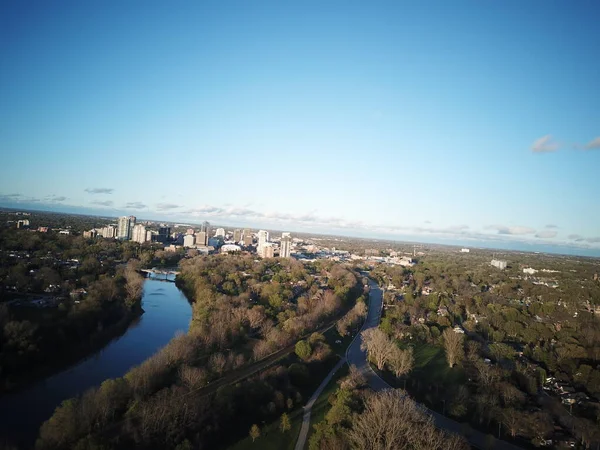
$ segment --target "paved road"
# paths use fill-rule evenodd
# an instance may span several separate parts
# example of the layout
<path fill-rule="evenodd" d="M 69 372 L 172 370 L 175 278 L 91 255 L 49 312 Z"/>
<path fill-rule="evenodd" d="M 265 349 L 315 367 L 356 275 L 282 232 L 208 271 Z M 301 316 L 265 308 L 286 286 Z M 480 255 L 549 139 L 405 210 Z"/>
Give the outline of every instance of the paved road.
<path fill-rule="evenodd" d="M 310 428 L 311 410 L 313 405 L 338 369 L 346 363 L 346 359 L 342 358 L 325 378 L 304 407 L 303 421 L 297 443 L 296 442 L 295 450 L 303 450 L 308 434 Z"/>
<path fill-rule="evenodd" d="M 365 377 L 370 387 L 376 391 L 393 388 L 377 375 L 368 364 L 367 359 L 366 352 L 361 350 L 362 338 L 359 332 L 348 348 L 346 354 L 346 358 L 349 365 L 355 365 Z M 379 323 L 383 304 L 383 295 L 381 290 L 375 282 L 370 281 L 370 299 L 367 319 L 363 325 L 361 332 L 370 328 L 377 327 Z M 472 430 L 466 438 L 473 447 L 480 449 L 485 449 L 490 448 L 496 450 L 521 450 L 521 448 L 501 440 L 494 440 L 494 445 L 490 446 L 484 433 Z M 421 405 L 433 418 L 436 426 L 447 431 L 459 434 L 463 434 L 461 424 L 438 413 L 430 410 Z"/>

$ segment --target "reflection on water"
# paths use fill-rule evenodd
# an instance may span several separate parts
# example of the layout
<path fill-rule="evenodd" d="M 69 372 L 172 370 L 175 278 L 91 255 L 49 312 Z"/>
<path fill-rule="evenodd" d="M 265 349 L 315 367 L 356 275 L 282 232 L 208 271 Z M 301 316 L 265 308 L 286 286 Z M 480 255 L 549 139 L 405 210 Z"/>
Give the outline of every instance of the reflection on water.
<path fill-rule="evenodd" d="M 145 283 L 142 301 L 143 315 L 135 319 L 124 335 L 113 340 L 101 350 L 62 372 L 49 377 L 22 391 L 0 397 L 0 436 L 31 446 L 35 440 L 40 425 L 51 416 L 55 408 L 64 400 L 77 395 L 109 378 L 121 377 L 132 367 L 141 363 L 163 346 L 179 331 L 187 331 L 191 315 L 191 307 L 184 295 L 179 291 L 174 283 L 147 279 Z"/>

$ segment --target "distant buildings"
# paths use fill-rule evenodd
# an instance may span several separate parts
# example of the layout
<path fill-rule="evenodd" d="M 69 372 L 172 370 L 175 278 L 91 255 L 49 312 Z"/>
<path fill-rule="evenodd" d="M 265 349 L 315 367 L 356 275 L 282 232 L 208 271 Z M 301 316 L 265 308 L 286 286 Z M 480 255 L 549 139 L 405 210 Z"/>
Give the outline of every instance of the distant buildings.
<path fill-rule="evenodd" d="M 198 246 L 207 246 L 208 244 L 208 236 L 206 232 L 204 231 L 200 231 L 195 234 L 195 244 Z"/>
<path fill-rule="evenodd" d="M 91 230 L 83 232 L 83 237 L 87 239 L 92 238 L 94 238 L 98 236 L 98 230 L 94 229 Z"/>
<path fill-rule="evenodd" d="M 252 232 L 248 229 L 244 229 L 242 235 L 242 240 L 244 245 L 247 246 L 252 245 L 253 243 L 253 236 Z"/>
<path fill-rule="evenodd" d="M 196 243 L 196 237 L 192 234 L 186 234 L 183 239 L 183 246 L 187 248 L 194 247 Z"/>
<path fill-rule="evenodd" d="M 470 251 L 470 249 L 466 248 L 462 248 L 461 251 L 463 253 L 469 253 Z"/>
<path fill-rule="evenodd" d="M 507 265 L 507 261 L 501 260 L 492 259 L 491 263 L 490 264 L 495 267 L 502 270 L 506 269 Z"/>
<path fill-rule="evenodd" d="M 220 248 L 221 253 L 234 253 L 239 252 L 241 251 L 241 247 L 237 245 L 231 244 L 225 244 Z"/>
<path fill-rule="evenodd" d="M 130 239 L 132 230 L 131 217 L 123 216 L 118 219 L 117 227 L 116 238 L 122 240 L 126 240 Z M 135 222 L 135 216 L 134 218 L 134 224 Z"/>
<path fill-rule="evenodd" d="M 147 240 L 147 230 L 145 226 L 141 224 L 138 224 L 133 227 L 132 234 L 132 240 L 135 242 L 142 244 L 146 242 Z"/>
<path fill-rule="evenodd" d="M 207 238 L 209 236 L 210 236 L 211 227 L 209 222 L 207 221 L 206 221 L 201 224 L 200 231 L 206 233 Z"/>
<path fill-rule="evenodd" d="M 217 228 L 215 232 L 215 237 L 220 237 L 224 238 L 225 236 L 225 230 L 222 228 Z"/>
<path fill-rule="evenodd" d="M 240 229 L 235 229 L 233 235 L 233 241 L 237 243 L 242 242 L 242 230 Z"/>
<path fill-rule="evenodd" d="M 283 233 L 281 238 L 280 245 L 280 257 L 287 258 L 291 257 L 291 251 L 292 239 L 290 233 Z"/>
<path fill-rule="evenodd" d="M 523 268 L 523 273 L 532 275 L 538 272 L 539 271 L 533 268 Z"/>
<path fill-rule="evenodd" d="M 274 252 L 275 248 L 274 244 L 269 242 L 265 242 L 262 246 L 258 246 L 257 249 L 257 255 L 263 258 L 273 258 L 274 256 Z"/>
<path fill-rule="evenodd" d="M 23 220 L 18 220 L 16 223 L 16 228 L 20 229 L 21 228 L 29 227 L 30 223 L 31 222 L 27 219 L 21 219 Z"/>
<path fill-rule="evenodd" d="M 105 238 L 115 238 L 117 229 L 113 225 L 110 225 L 103 227 L 100 232 L 101 236 Z"/>
<path fill-rule="evenodd" d="M 269 238 L 269 234 L 268 232 L 264 230 L 260 230 L 257 235 L 258 237 L 258 246 L 259 248 L 263 246 L 268 242 Z"/>

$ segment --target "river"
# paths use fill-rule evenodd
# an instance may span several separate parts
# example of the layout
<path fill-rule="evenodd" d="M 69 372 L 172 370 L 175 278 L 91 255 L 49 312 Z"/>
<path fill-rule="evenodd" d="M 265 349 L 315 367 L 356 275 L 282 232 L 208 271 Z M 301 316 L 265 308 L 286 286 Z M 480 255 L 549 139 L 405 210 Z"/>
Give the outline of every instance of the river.
<path fill-rule="evenodd" d="M 191 307 L 187 299 L 173 282 L 146 279 L 142 300 L 143 314 L 132 323 L 124 334 L 113 340 L 101 350 L 61 372 L 48 377 L 20 391 L 0 397 L 0 444 L 3 438 L 30 447 L 34 442 L 41 424 L 51 416 L 55 409 L 63 400 L 76 396 L 91 387 L 100 385 L 104 380 L 122 376 L 132 367 L 141 363 L 163 346 L 179 331 L 187 331 L 191 317 Z"/>

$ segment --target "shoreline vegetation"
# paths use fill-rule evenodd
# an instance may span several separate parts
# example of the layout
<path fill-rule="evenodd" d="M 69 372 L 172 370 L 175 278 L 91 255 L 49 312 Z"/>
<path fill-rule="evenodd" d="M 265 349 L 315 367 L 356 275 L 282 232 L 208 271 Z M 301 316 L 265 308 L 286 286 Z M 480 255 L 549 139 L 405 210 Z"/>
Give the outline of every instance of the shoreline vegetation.
<path fill-rule="evenodd" d="M 303 386 L 330 364 L 333 353 L 322 334 L 309 332 L 352 308 L 355 302 L 363 302 L 363 287 L 357 274 L 351 268 L 325 261 L 306 264 L 293 260 L 267 259 L 257 262 L 250 256 L 210 256 L 187 259 L 181 262 L 177 284 L 192 303 L 192 319 L 188 333 L 177 336 L 153 356 L 120 378 L 106 380 L 100 387 L 89 390 L 79 397 L 65 401 L 42 426 L 36 449 L 79 448 L 190 448 L 200 446 L 219 448 L 222 442 L 241 438 L 256 420 L 276 417 L 303 401 Z M 231 371 L 260 360 L 274 351 L 291 344 L 308 332 L 309 336 L 292 354 L 266 369 L 232 385 L 226 385 L 199 398 L 195 392 Z"/>

